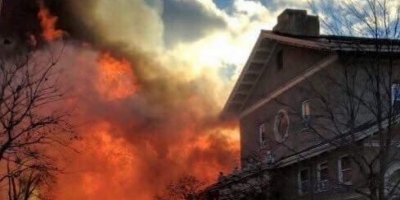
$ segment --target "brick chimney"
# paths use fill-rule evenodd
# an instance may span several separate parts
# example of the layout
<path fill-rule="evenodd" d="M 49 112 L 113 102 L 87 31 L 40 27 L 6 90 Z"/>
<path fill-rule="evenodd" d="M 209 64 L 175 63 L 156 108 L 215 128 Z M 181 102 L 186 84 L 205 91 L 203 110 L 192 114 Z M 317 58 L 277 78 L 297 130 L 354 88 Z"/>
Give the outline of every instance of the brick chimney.
<path fill-rule="evenodd" d="M 274 32 L 279 33 L 295 35 L 302 36 L 318 36 L 320 27 L 319 24 L 319 20 L 318 16 L 315 16 L 307 15 L 307 11 L 305 10 L 285 9 L 278 17 L 278 23 L 273 29 Z"/>

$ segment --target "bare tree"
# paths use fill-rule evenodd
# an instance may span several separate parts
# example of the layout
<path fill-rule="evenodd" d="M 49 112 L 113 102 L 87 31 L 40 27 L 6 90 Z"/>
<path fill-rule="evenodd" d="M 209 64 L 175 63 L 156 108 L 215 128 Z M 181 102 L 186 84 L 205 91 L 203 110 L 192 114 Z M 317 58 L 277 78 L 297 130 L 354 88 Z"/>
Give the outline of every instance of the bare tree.
<path fill-rule="evenodd" d="M 49 191 L 51 184 L 55 184 L 55 179 L 53 171 L 57 171 L 53 165 L 42 163 L 38 163 L 25 166 L 17 165 L 11 162 L 7 162 L 7 181 L 8 191 L 7 195 L 9 200 L 28 200 L 32 198 L 39 199 L 47 199 L 50 195 Z"/>
<path fill-rule="evenodd" d="M 44 190 L 38 190 L 55 177 L 52 176 L 60 170 L 56 165 L 55 159 L 57 148 L 61 146 L 67 146 L 69 140 L 78 139 L 69 120 L 70 112 L 65 105 L 59 106 L 66 101 L 65 92 L 59 83 L 60 70 L 57 63 L 62 51 L 53 51 L 46 47 L 33 51 L 23 45 L 6 52 L 2 52 L 0 62 L 0 182 L 2 191 L 7 193 L 8 199 L 28 199 L 32 197 L 41 198 Z"/>
<path fill-rule="evenodd" d="M 160 200 L 199 200 L 200 198 L 199 194 L 201 189 L 204 187 L 205 183 L 199 180 L 195 177 L 190 175 L 185 175 L 181 177 L 175 182 L 170 184 L 169 184 L 163 194 L 159 195 L 156 196 L 155 199 Z"/>
<path fill-rule="evenodd" d="M 256 151 L 250 156 L 241 162 L 247 162 L 246 167 L 240 170 L 237 166 L 230 175 L 224 175 L 221 171 L 217 183 L 213 185 L 201 192 L 201 196 L 205 199 L 213 199 L 217 198 L 223 200 L 248 200 L 267 199 L 270 197 L 271 189 L 270 185 L 271 177 L 271 173 L 267 170 L 273 169 L 273 158 L 271 154 L 267 153 L 263 153 Z"/>
<path fill-rule="evenodd" d="M 331 1 L 311 2 L 312 7 L 316 13 L 320 13 L 322 17 L 322 24 L 326 32 L 337 36 L 331 36 L 332 40 L 330 44 L 333 51 L 338 54 L 340 62 L 315 76 L 309 79 L 305 87 L 313 103 L 315 112 L 310 116 L 308 132 L 315 134 L 319 138 L 319 142 L 346 151 L 362 177 L 353 183 L 354 191 L 369 199 L 390 199 L 399 196 L 399 179 L 393 183 L 388 174 L 389 167 L 399 159 L 398 151 L 399 139 L 398 131 L 399 101 L 400 62 L 399 58 L 400 48 L 400 5 L 399 1 L 383 0 L 366 0 L 361 2 L 352 0 L 343 0 L 335 2 Z M 355 36 L 359 38 L 349 38 L 344 36 Z M 343 182 L 338 181 L 339 186 Z"/>

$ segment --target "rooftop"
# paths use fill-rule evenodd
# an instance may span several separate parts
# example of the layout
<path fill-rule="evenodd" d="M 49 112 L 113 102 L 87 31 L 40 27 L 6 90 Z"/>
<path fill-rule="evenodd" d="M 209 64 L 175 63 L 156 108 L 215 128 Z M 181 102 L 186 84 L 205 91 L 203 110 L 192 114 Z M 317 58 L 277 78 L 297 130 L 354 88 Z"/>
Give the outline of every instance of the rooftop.
<path fill-rule="evenodd" d="M 239 115 L 244 109 L 245 104 L 264 69 L 270 60 L 275 48 L 278 43 L 304 48 L 308 48 L 331 52 L 335 54 L 343 52 L 376 52 L 377 45 L 379 45 L 379 53 L 400 53 L 400 40 L 381 38 L 353 37 L 347 36 L 324 35 L 320 35 L 318 25 L 318 35 L 315 29 L 310 32 L 299 31 L 298 28 L 309 27 L 315 27 L 315 16 L 310 17 L 311 20 L 303 20 L 310 16 L 304 11 L 299 11 L 287 9 L 278 18 L 278 23 L 272 31 L 266 30 L 262 30 L 259 36 L 234 88 L 225 105 L 222 115 L 224 116 Z M 299 20 L 293 18 L 293 16 L 300 16 L 300 20 L 302 26 L 293 26 L 289 23 L 298 23 Z M 304 25 L 304 21 L 312 23 L 310 26 Z M 285 16 L 292 16 L 286 19 L 280 19 Z"/>

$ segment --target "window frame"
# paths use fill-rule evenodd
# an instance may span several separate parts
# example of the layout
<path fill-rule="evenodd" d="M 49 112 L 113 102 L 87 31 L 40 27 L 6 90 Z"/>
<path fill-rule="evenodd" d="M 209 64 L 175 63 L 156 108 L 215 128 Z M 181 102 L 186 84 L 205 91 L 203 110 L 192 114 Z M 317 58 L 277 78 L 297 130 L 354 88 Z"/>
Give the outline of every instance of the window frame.
<path fill-rule="evenodd" d="M 301 104 L 301 116 L 303 120 L 308 120 L 308 118 L 309 118 L 311 114 L 310 102 L 307 98 L 306 100 L 303 100 Z"/>
<path fill-rule="evenodd" d="M 398 110 L 400 106 L 400 84 L 399 82 L 395 82 L 391 84 L 391 105 L 393 109 L 394 112 L 399 112 L 400 110 Z M 395 105 L 396 104 L 398 105 Z"/>
<path fill-rule="evenodd" d="M 397 96 L 395 91 L 396 89 L 400 91 L 400 83 L 396 82 L 395 82 L 391 84 L 391 99 L 392 105 L 396 99 L 397 100 L 400 101 L 400 92 L 398 92 Z"/>
<path fill-rule="evenodd" d="M 396 171 L 400 170 L 400 162 L 395 162 L 390 165 L 389 166 L 384 175 L 385 187 L 392 189 L 392 186 L 390 184 L 391 180 L 390 180 L 396 172 Z M 390 197 L 396 197 L 396 198 L 400 196 L 400 191 L 399 194 L 396 194 L 397 192 Z M 388 195 L 389 190 L 385 190 L 385 195 Z"/>
<path fill-rule="evenodd" d="M 259 140 L 259 144 L 262 146 L 264 146 L 266 142 L 266 128 L 265 123 L 263 123 L 259 125 L 258 128 Z"/>
<path fill-rule="evenodd" d="M 326 188 L 321 188 L 321 185 L 319 185 L 323 182 L 326 182 L 326 184 L 329 184 L 329 181 L 328 176 L 326 179 L 322 180 L 321 179 L 321 171 L 324 169 L 328 170 L 327 171 L 327 177 L 329 174 L 329 169 L 328 162 L 326 161 L 324 161 L 317 164 L 317 190 L 320 192 L 329 190 L 327 185 Z M 325 163 L 325 167 L 323 168 L 320 166 L 324 165 Z"/>
<path fill-rule="evenodd" d="M 338 162 L 338 177 L 339 183 L 347 185 L 352 185 L 352 180 L 351 180 L 352 178 L 350 177 L 350 180 L 346 182 L 343 181 L 343 171 L 350 171 L 351 174 L 352 169 L 351 159 L 350 161 L 350 167 L 345 169 L 342 168 L 342 159 L 346 157 L 350 159 L 349 155 L 345 154 L 347 155 L 343 155 L 339 157 Z"/>
<path fill-rule="evenodd" d="M 298 187 L 298 194 L 301 195 L 308 194 L 310 192 L 311 180 L 311 172 L 310 167 L 304 167 L 306 168 L 301 168 L 298 172 L 298 177 L 297 181 Z M 301 172 L 306 170 L 307 172 L 307 180 L 303 181 L 301 179 Z M 303 192 L 303 187 L 302 189 L 303 183 L 303 182 L 307 182 L 308 186 L 307 191 Z"/>
<path fill-rule="evenodd" d="M 311 114 L 311 110 L 310 103 L 309 99 L 308 99 L 301 101 L 301 121 L 303 128 L 303 130 L 306 130 L 310 128 L 310 124 L 309 123 Z"/>

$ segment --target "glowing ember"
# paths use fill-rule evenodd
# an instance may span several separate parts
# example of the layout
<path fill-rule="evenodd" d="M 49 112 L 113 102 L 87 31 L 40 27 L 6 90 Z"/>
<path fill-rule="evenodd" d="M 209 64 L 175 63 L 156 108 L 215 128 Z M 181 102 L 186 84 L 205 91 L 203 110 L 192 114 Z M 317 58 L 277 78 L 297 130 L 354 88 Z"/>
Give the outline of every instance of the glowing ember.
<path fill-rule="evenodd" d="M 59 17 L 51 15 L 48 9 L 44 6 L 43 2 L 39 2 L 39 5 L 40 9 L 38 15 L 39 21 L 40 19 L 40 24 L 42 28 L 43 32 L 42 33 L 42 37 L 47 41 L 51 41 L 62 38 L 63 36 L 63 31 L 58 29 L 56 29 L 56 25 L 58 18 Z"/>
<path fill-rule="evenodd" d="M 98 76 L 99 82 L 97 86 L 98 91 L 108 100 L 113 100 L 125 98 L 135 93 L 138 89 L 135 78 L 133 73 L 131 64 L 125 60 L 118 60 L 110 55 L 110 53 L 104 53 L 100 55 L 98 61 L 99 67 Z"/>

